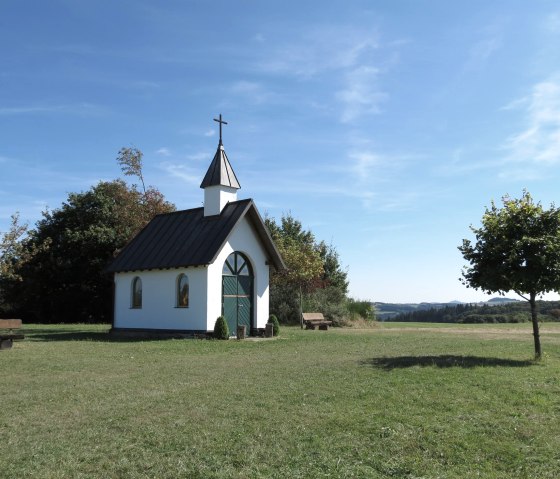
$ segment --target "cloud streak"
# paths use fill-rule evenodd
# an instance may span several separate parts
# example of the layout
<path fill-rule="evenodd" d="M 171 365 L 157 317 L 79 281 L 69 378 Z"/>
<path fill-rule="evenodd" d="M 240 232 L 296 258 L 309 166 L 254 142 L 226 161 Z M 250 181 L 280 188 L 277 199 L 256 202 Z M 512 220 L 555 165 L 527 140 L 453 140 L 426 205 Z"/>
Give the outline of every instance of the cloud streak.
<path fill-rule="evenodd" d="M 507 163 L 529 163 L 535 165 L 548 166 L 560 163 L 560 80 L 553 78 L 534 85 L 530 95 L 518 105 L 525 108 L 525 128 L 507 139 L 503 147 L 508 153 L 506 159 Z"/>
<path fill-rule="evenodd" d="M 304 33 L 298 41 L 285 44 L 279 46 L 271 52 L 267 51 L 267 57 L 258 64 L 257 68 L 266 73 L 281 74 L 303 78 L 309 78 L 325 72 L 350 68 L 356 65 L 365 56 L 378 47 L 377 32 L 358 30 L 354 28 L 337 26 L 339 27 L 316 27 Z"/>
<path fill-rule="evenodd" d="M 378 65 L 379 46 L 378 35 L 376 29 L 339 26 L 318 26 L 300 35 L 291 35 L 297 39 L 266 51 L 266 57 L 259 62 L 256 69 L 267 75 L 279 75 L 295 79 L 300 82 L 321 81 L 322 89 L 330 87 L 330 94 L 323 98 L 323 102 L 332 101 L 339 109 L 338 119 L 343 123 L 351 123 L 365 115 L 377 114 L 381 112 L 381 104 L 389 97 L 381 88 L 379 78 L 382 72 Z M 274 94 L 266 90 L 258 83 L 244 81 L 236 83 L 232 92 L 249 96 L 254 103 L 261 103 L 274 99 Z"/>
<path fill-rule="evenodd" d="M 380 104 L 387 99 L 387 95 L 379 90 L 377 83 L 379 72 L 377 68 L 366 66 L 361 66 L 346 74 L 346 84 L 344 89 L 336 93 L 336 98 L 343 104 L 341 118 L 342 123 L 348 123 L 366 114 L 375 114 L 380 113 Z"/>
<path fill-rule="evenodd" d="M 200 172 L 196 171 L 196 172 L 189 168 L 188 168 L 181 164 L 176 164 L 167 162 L 160 165 L 160 166 L 166 173 L 175 178 L 179 179 L 184 182 L 190 185 L 194 185 L 198 186 L 200 179 Z"/>
<path fill-rule="evenodd" d="M 97 115 L 103 112 L 104 108 L 97 105 L 83 102 L 85 103 L 56 105 L 33 105 L 10 107 L 0 107 L 0 115 L 5 116 L 16 115 L 39 114 L 46 114 L 57 113 L 79 115 Z"/>

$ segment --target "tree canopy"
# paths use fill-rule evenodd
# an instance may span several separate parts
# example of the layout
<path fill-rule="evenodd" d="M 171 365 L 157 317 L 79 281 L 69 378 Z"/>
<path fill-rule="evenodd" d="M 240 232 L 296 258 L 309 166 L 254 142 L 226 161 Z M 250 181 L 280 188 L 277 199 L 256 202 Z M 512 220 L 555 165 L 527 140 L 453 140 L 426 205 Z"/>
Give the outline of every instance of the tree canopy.
<path fill-rule="evenodd" d="M 505 196 L 502 200 L 503 206 L 499 208 L 492 202 L 491 207 L 486 209 L 482 219 L 480 228 L 470 227 L 476 238 L 475 244 L 465 238 L 459 249 L 470 265 L 464 267 L 461 280 L 466 286 L 482 290 L 487 293 L 498 293 L 504 295 L 511 290 L 530 303 L 535 345 L 535 356 L 540 358 L 541 354 L 536 297 L 544 293 L 558 290 L 560 286 L 560 210 L 553 205 L 548 209 L 544 209 L 540 203 L 535 203 L 529 193 L 525 191 L 520 199 L 515 199 Z"/>
<path fill-rule="evenodd" d="M 300 309 L 311 309 L 322 312 L 335 320 L 347 312 L 345 303 L 348 287 L 347 272 L 342 269 L 337 252 L 333 245 L 328 245 L 324 242 L 317 242 L 312 232 L 304 229 L 300 221 L 289 214 L 282 216 L 280 223 L 271 218 L 266 218 L 265 222 L 287 266 L 286 272 L 271 272 L 270 301 L 270 309 L 283 322 L 295 322 L 299 320 Z"/>
<path fill-rule="evenodd" d="M 5 308 L 31 320 L 43 322 L 109 322 L 112 314 L 112 277 L 103 271 L 113 257 L 115 252 L 126 244 L 155 214 L 173 211 L 175 207 L 164 199 L 163 195 L 152 186 L 141 192 L 135 186 L 129 187 L 122 179 L 106 182 L 100 182 L 85 192 L 71 193 L 61 207 L 51 211 L 45 211 L 33 230 L 26 231 L 25 226 L 19 225 L 15 215 L 10 231 L 3 237 L 0 261 L 0 302 Z"/>

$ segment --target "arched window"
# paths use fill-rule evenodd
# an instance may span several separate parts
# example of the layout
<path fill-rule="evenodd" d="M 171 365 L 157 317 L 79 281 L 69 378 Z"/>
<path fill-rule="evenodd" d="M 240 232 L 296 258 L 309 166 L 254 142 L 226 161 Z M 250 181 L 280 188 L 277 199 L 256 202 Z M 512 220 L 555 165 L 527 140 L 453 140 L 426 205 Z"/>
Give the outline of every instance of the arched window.
<path fill-rule="evenodd" d="M 176 288 L 176 306 L 181 308 L 181 306 L 185 308 L 189 306 L 189 285 L 188 276 L 182 273 L 177 277 Z"/>
<path fill-rule="evenodd" d="M 229 255 L 224 264 L 222 274 L 227 275 L 252 276 L 253 275 L 251 265 L 248 260 L 243 254 L 238 252 L 234 252 Z"/>
<path fill-rule="evenodd" d="M 138 309 L 142 308 L 142 282 L 139 277 L 135 277 L 132 281 L 131 290 L 131 308 Z"/>

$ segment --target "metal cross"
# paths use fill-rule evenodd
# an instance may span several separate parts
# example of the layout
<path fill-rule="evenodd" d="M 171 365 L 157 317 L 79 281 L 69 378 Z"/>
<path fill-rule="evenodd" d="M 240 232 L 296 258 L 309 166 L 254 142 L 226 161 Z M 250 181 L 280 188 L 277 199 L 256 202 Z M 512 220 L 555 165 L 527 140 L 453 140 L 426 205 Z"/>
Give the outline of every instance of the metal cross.
<path fill-rule="evenodd" d="M 222 144 L 222 124 L 228 124 L 227 122 L 222 120 L 222 115 L 220 112 L 219 119 L 215 119 L 213 120 L 219 123 L 219 143 Z"/>

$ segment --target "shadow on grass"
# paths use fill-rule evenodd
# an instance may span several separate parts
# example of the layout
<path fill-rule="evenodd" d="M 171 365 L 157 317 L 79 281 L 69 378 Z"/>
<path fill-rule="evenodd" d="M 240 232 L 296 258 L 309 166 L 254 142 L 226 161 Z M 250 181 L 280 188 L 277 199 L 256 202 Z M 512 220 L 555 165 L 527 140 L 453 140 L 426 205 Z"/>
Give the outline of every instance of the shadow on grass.
<path fill-rule="evenodd" d="M 27 339 L 33 341 L 85 341 L 108 342 L 129 342 L 152 341 L 159 341 L 171 339 L 171 336 L 153 337 L 144 336 L 140 337 L 129 337 L 110 334 L 109 330 L 103 331 L 80 331 L 69 329 L 59 329 L 55 330 L 49 329 L 34 329 L 24 332 Z"/>
<path fill-rule="evenodd" d="M 461 368 L 488 367 L 527 367 L 536 364 L 530 360 L 516 360 L 497 358 L 472 356 L 444 355 L 434 356 L 410 356 L 388 357 L 373 358 L 363 361 L 362 364 L 385 370 L 389 370 L 407 368 L 417 366 L 425 367 L 434 366 L 440 368 L 446 368 L 457 367 Z"/>

